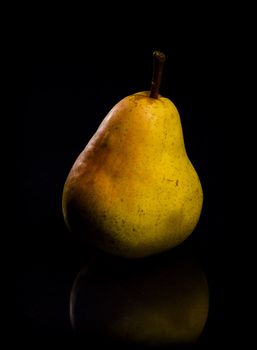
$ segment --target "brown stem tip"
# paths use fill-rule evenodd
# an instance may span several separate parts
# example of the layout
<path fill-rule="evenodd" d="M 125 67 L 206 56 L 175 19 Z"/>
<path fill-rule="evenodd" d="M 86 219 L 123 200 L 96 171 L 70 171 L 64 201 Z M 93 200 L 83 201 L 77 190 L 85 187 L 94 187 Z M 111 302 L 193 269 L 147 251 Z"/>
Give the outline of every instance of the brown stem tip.
<path fill-rule="evenodd" d="M 151 86 L 150 93 L 150 97 L 153 98 L 158 99 L 160 86 L 161 82 L 162 75 L 163 71 L 164 61 L 165 63 L 166 58 L 164 53 L 159 51 L 154 51 L 153 54 L 153 72 Z"/>

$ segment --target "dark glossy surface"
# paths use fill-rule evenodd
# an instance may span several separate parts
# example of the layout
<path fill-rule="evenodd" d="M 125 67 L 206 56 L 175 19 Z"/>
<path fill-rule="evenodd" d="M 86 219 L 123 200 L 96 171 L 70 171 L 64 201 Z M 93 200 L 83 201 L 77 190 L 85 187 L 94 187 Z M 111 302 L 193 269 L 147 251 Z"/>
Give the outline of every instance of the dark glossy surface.
<path fill-rule="evenodd" d="M 86 339 L 101 339 L 101 343 L 108 342 L 132 346 L 153 346 L 163 347 L 179 345 L 188 345 L 195 344 L 199 339 L 205 327 L 209 311 L 209 289 L 206 277 L 199 263 L 192 257 L 177 250 L 170 254 L 165 254 L 136 261 L 131 261 L 103 256 L 98 256 L 90 260 L 79 272 L 73 284 L 70 300 L 70 317 L 72 326 L 75 332 Z"/>
<path fill-rule="evenodd" d="M 146 348 L 150 344 L 157 346 L 176 344 L 191 345 L 191 340 L 197 340 L 193 347 L 222 342 L 226 334 L 226 314 L 225 303 L 227 299 L 224 267 L 218 263 L 213 266 L 209 260 L 186 243 L 172 251 L 148 258 L 136 260 L 127 260 L 106 255 L 99 252 L 82 256 L 82 248 L 73 244 L 68 247 L 60 246 L 51 254 L 44 256 L 31 254 L 25 263 L 19 263 L 17 283 L 17 301 L 18 331 L 22 339 L 30 340 L 35 336 L 53 336 L 61 340 L 69 336 L 86 344 L 96 343 L 100 345 L 107 343 L 133 348 L 136 344 L 140 348 Z M 145 330 L 139 339 L 137 337 L 139 331 Z M 193 334 L 187 334 L 192 329 Z"/>
<path fill-rule="evenodd" d="M 80 56 L 82 63 L 66 64 L 27 63 L 20 72 L 20 83 L 17 93 L 17 220 L 19 224 L 16 237 L 18 252 L 16 300 L 17 304 L 17 331 L 22 340 L 29 341 L 35 336 L 41 339 L 51 336 L 61 340 L 68 338 L 79 340 L 84 344 L 94 343 L 94 340 L 116 343 L 114 334 L 109 340 L 105 331 L 110 325 L 114 316 L 112 310 L 116 310 L 116 320 L 128 315 L 131 323 L 136 312 L 139 320 L 141 309 L 146 317 L 158 323 L 158 319 L 172 319 L 173 308 L 169 306 L 179 293 L 170 286 L 165 290 L 165 284 L 174 280 L 174 261 L 179 257 L 178 264 L 183 264 L 184 259 L 193 259 L 207 282 L 209 294 L 208 305 L 208 315 L 195 346 L 207 348 L 211 345 L 222 343 L 226 336 L 227 321 L 226 302 L 228 297 L 227 282 L 227 245 L 230 236 L 224 229 L 223 192 L 223 157 L 222 153 L 223 131 L 215 121 L 220 106 L 215 105 L 213 97 L 219 80 L 218 68 L 213 65 L 216 55 L 212 46 L 199 39 L 189 50 L 190 40 L 176 42 L 173 47 L 166 43 L 161 47 L 146 46 L 139 48 L 138 60 L 127 46 L 120 51 L 118 62 L 114 62 L 103 48 L 98 48 L 95 62 L 85 53 Z M 198 226 L 192 235 L 178 248 L 160 255 L 141 260 L 124 260 L 99 254 L 93 265 L 95 253 L 91 248 L 82 246 L 64 225 L 61 208 L 61 198 L 64 181 L 72 164 L 111 107 L 123 97 L 134 92 L 147 89 L 151 80 L 152 51 L 155 47 L 166 52 L 167 59 L 161 93 L 173 100 L 180 112 L 188 154 L 200 176 L 204 192 L 204 207 Z M 186 300 L 191 291 L 192 276 L 189 263 L 180 275 L 184 276 L 178 286 Z M 185 311 L 177 319 L 182 321 L 182 330 L 187 318 Z M 82 272 L 88 265 L 90 260 L 90 277 Z M 168 313 L 162 316 L 158 313 L 159 308 Z M 139 348 L 146 347 L 146 343 L 137 344 Z M 181 298 L 181 311 L 185 304 Z M 157 333 L 156 339 L 161 339 Z M 154 304 L 159 299 L 160 303 Z"/>

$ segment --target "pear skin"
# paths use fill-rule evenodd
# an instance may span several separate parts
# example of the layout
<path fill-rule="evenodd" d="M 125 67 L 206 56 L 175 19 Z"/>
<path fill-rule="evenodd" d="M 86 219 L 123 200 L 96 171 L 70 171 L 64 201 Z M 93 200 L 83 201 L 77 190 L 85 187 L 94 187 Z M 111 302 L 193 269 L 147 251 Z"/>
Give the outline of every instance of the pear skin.
<path fill-rule="evenodd" d="M 70 229 L 91 242 L 99 248 L 110 253 L 130 258 L 142 257 L 162 252 L 181 244 L 194 230 L 201 214 L 203 199 L 203 192 L 199 178 L 187 155 L 184 142 L 180 117 L 175 105 L 166 97 L 151 98 L 149 92 L 140 92 L 124 98 L 114 106 L 105 118 L 92 138 L 75 162 L 65 182 L 62 201 L 64 218 L 67 225 Z"/>

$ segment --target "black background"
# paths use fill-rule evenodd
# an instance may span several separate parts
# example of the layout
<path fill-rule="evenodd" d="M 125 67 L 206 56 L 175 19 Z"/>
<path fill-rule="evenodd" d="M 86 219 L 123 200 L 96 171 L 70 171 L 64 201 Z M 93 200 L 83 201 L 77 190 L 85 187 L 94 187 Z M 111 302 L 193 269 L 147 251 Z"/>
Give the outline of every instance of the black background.
<path fill-rule="evenodd" d="M 84 249 L 68 231 L 63 221 L 61 206 L 62 189 L 67 175 L 77 156 L 85 146 L 108 111 L 122 98 L 132 93 L 149 89 L 152 71 L 152 52 L 157 49 L 162 50 L 167 56 L 161 90 L 161 94 L 171 99 L 178 108 L 181 118 L 187 152 L 200 177 L 204 193 L 203 212 L 196 230 L 184 244 L 186 248 L 194 251 L 206 273 L 210 289 L 210 314 L 203 338 L 205 343 L 221 342 L 225 336 L 227 318 L 226 309 L 226 247 L 229 237 L 224 228 L 224 203 L 223 188 L 224 158 L 223 154 L 224 134 L 222 124 L 217 122 L 217 117 L 222 118 L 225 96 L 226 78 L 225 74 L 227 63 L 224 53 L 224 40 L 208 17 L 200 24 L 198 30 L 194 27 L 182 28 L 186 20 L 181 16 L 181 26 L 174 29 L 165 19 L 158 24 L 158 31 L 152 25 L 129 28 L 125 33 L 120 31 L 123 18 L 118 15 L 115 28 L 107 30 L 108 21 L 104 22 L 98 35 L 94 25 L 85 25 L 86 19 L 78 25 L 73 18 L 73 32 L 61 25 L 51 32 L 45 25 L 35 33 L 30 26 L 19 37 L 19 51 L 17 83 L 17 116 L 16 121 L 17 141 L 16 145 L 17 177 L 16 220 L 19 224 L 17 231 L 17 286 L 16 290 L 18 333 L 28 340 L 32 335 L 65 337 L 73 335 L 69 317 L 69 298 L 72 285 L 77 274 L 87 261 Z"/>

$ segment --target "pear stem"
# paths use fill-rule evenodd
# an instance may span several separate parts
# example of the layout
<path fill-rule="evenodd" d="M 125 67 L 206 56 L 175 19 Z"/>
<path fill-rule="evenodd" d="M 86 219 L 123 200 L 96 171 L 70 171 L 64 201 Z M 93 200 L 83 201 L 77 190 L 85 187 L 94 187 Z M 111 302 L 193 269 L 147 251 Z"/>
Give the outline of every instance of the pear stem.
<path fill-rule="evenodd" d="M 161 82 L 162 75 L 163 71 L 164 61 L 165 63 L 166 58 L 164 53 L 159 51 L 154 51 L 153 54 L 153 72 L 151 84 L 150 94 L 150 98 L 153 98 L 158 99 L 160 86 Z"/>

